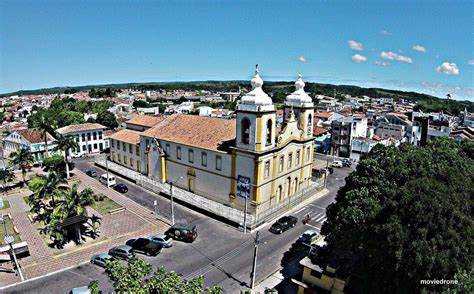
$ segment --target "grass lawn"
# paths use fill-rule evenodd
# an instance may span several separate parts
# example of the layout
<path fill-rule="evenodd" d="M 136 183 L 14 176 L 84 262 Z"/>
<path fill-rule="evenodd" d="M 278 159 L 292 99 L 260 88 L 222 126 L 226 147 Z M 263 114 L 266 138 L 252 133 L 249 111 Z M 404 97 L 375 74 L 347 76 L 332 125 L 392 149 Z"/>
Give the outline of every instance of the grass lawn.
<path fill-rule="evenodd" d="M 101 201 L 96 201 L 95 205 L 92 207 L 98 212 L 103 215 L 112 211 L 113 210 L 123 207 L 112 200 L 106 197 L 103 197 L 105 198 Z"/>
<path fill-rule="evenodd" d="M 8 233 L 14 237 L 14 243 L 20 242 L 21 240 L 19 235 L 14 232 L 13 228 L 13 224 L 11 220 L 8 216 L 7 217 L 5 214 L 4 219 Z M 4 241 L 5 235 L 3 224 L 1 224 L 0 235 L 0 242 L 2 245 L 6 245 Z"/>
<path fill-rule="evenodd" d="M 2 209 L 6 209 L 10 207 L 10 204 L 8 200 L 3 200 L 3 206 L 0 210 Z M 0 201 L 2 201 L 1 199 Z"/>

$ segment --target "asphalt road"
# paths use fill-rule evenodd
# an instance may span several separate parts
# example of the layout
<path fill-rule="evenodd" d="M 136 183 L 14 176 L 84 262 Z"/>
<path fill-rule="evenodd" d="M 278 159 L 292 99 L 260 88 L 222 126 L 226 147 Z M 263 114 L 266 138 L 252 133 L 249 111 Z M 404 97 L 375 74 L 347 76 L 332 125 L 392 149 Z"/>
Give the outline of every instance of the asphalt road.
<path fill-rule="evenodd" d="M 172 248 L 164 249 L 158 257 L 149 257 L 141 256 L 155 267 L 163 266 L 168 270 L 174 270 L 185 278 L 193 278 L 203 274 L 206 279 L 206 285 L 218 284 L 224 287 L 226 292 L 234 293 L 239 290 L 250 285 L 250 277 L 254 248 L 253 242 L 255 233 L 245 235 L 234 227 L 192 210 L 179 204 L 175 204 L 175 216 L 176 222 L 195 224 L 199 234 L 198 238 L 191 244 L 179 242 L 175 242 Z M 334 173 L 328 177 L 327 186 L 329 193 L 317 199 L 307 206 L 292 213 L 301 221 L 305 215 L 310 214 L 311 220 L 306 226 L 300 222 L 293 228 L 279 235 L 274 235 L 268 231 L 270 223 L 260 229 L 260 242 L 256 280 L 257 284 L 276 271 L 286 263 L 281 261 L 285 258 L 297 239 L 305 230 L 310 229 L 319 230 L 325 219 L 325 208 L 333 202 L 337 191 L 344 183 L 344 179 L 351 170 L 347 168 L 335 169 Z M 104 292 L 111 292 L 111 287 L 102 269 L 90 264 L 85 264 L 77 267 L 1 290 L 2 293 L 63 293 L 72 288 L 87 285 L 90 281 L 98 279 Z M 129 189 L 127 197 L 154 211 L 154 200 L 158 203 L 157 210 L 160 215 L 169 219 L 170 215 L 170 204 L 169 199 L 149 192 L 124 179 L 117 177 L 118 183 L 125 183 Z M 76 168 L 84 171 L 92 166 L 86 161 L 80 161 L 76 163 Z M 103 171 L 97 167 L 93 167 L 100 175 Z"/>

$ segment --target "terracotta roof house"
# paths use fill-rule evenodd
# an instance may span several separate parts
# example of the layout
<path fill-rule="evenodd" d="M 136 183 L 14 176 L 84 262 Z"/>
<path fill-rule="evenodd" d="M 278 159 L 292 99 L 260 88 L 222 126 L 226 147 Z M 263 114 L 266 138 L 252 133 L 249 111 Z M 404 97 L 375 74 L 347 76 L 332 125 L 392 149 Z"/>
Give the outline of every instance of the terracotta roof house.
<path fill-rule="evenodd" d="M 35 163 L 40 163 L 43 161 L 46 152 L 45 135 L 46 134 L 47 145 L 48 151 L 48 155 L 57 154 L 58 152 L 53 150 L 56 145 L 56 141 L 54 137 L 48 133 L 40 130 L 28 129 L 22 129 L 13 132 L 3 139 L 3 148 L 4 152 L 3 156 L 7 158 L 11 156 L 12 153 L 16 152 L 20 149 L 26 149 L 30 151 L 34 158 Z"/>
<path fill-rule="evenodd" d="M 138 115 L 125 122 L 127 130 L 128 129 L 142 131 L 146 130 L 154 126 L 159 123 L 165 119 L 165 116 L 159 115 L 161 116 L 140 115 Z"/>

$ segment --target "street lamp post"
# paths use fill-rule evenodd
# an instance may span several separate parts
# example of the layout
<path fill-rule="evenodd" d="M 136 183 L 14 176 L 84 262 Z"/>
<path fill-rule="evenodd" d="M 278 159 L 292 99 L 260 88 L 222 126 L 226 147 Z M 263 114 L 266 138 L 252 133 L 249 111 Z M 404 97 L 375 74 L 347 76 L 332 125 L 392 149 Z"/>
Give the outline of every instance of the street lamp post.
<path fill-rule="evenodd" d="M 257 257 L 259 241 L 259 232 L 257 231 L 254 242 L 254 254 L 252 271 L 251 278 L 251 289 L 253 290 L 255 286 L 256 269 L 257 265 Z"/>
<path fill-rule="evenodd" d="M 173 187 L 174 183 L 178 181 L 184 177 L 180 176 L 179 178 L 174 181 L 170 181 L 170 196 L 171 214 L 171 224 L 173 225 L 175 224 L 174 211 L 174 204 L 173 191 Z"/>
<path fill-rule="evenodd" d="M 107 154 L 105 154 L 106 171 L 107 181 L 107 188 L 110 188 L 109 173 L 108 165 L 108 161 Z"/>
<path fill-rule="evenodd" d="M 13 236 L 8 234 L 7 228 L 6 225 L 6 221 L 4 220 L 4 216 L 2 213 L 1 217 L 1 221 L 2 221 L 5 233 L 5 237 L 4 241 L 9 245 L 10 249 L 10 255 L 13 259 L 13 261 L 20 277 L 22 282 L 23 280 L 24 282 L 24 278 L 19 264 L 17 260 L 16 255 L 13 248 L 14 237 Z"/>

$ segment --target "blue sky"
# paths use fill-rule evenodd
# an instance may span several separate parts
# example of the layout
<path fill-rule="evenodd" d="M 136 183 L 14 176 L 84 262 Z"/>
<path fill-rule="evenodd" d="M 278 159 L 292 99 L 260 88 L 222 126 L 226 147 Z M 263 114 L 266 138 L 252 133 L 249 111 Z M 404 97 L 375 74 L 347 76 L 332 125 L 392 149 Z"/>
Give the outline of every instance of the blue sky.
<path fill-rule="evenodd" d="M 474 12 L 473 1 L 217 1 L 65 1 L 0 1 L 0 93 L 24 89 L 106 83 L 160 81 L 250 79 L 254 65 L 259 62 L 262 77 L 267 80 L 294 80 L 298 71 L 302 71 L 304 79 L 310 81 L 419 91 L 444 97 L 446 93 L 453 93 L 454 98 L 474 100 L 474 61 L 473 44 Z"/>

